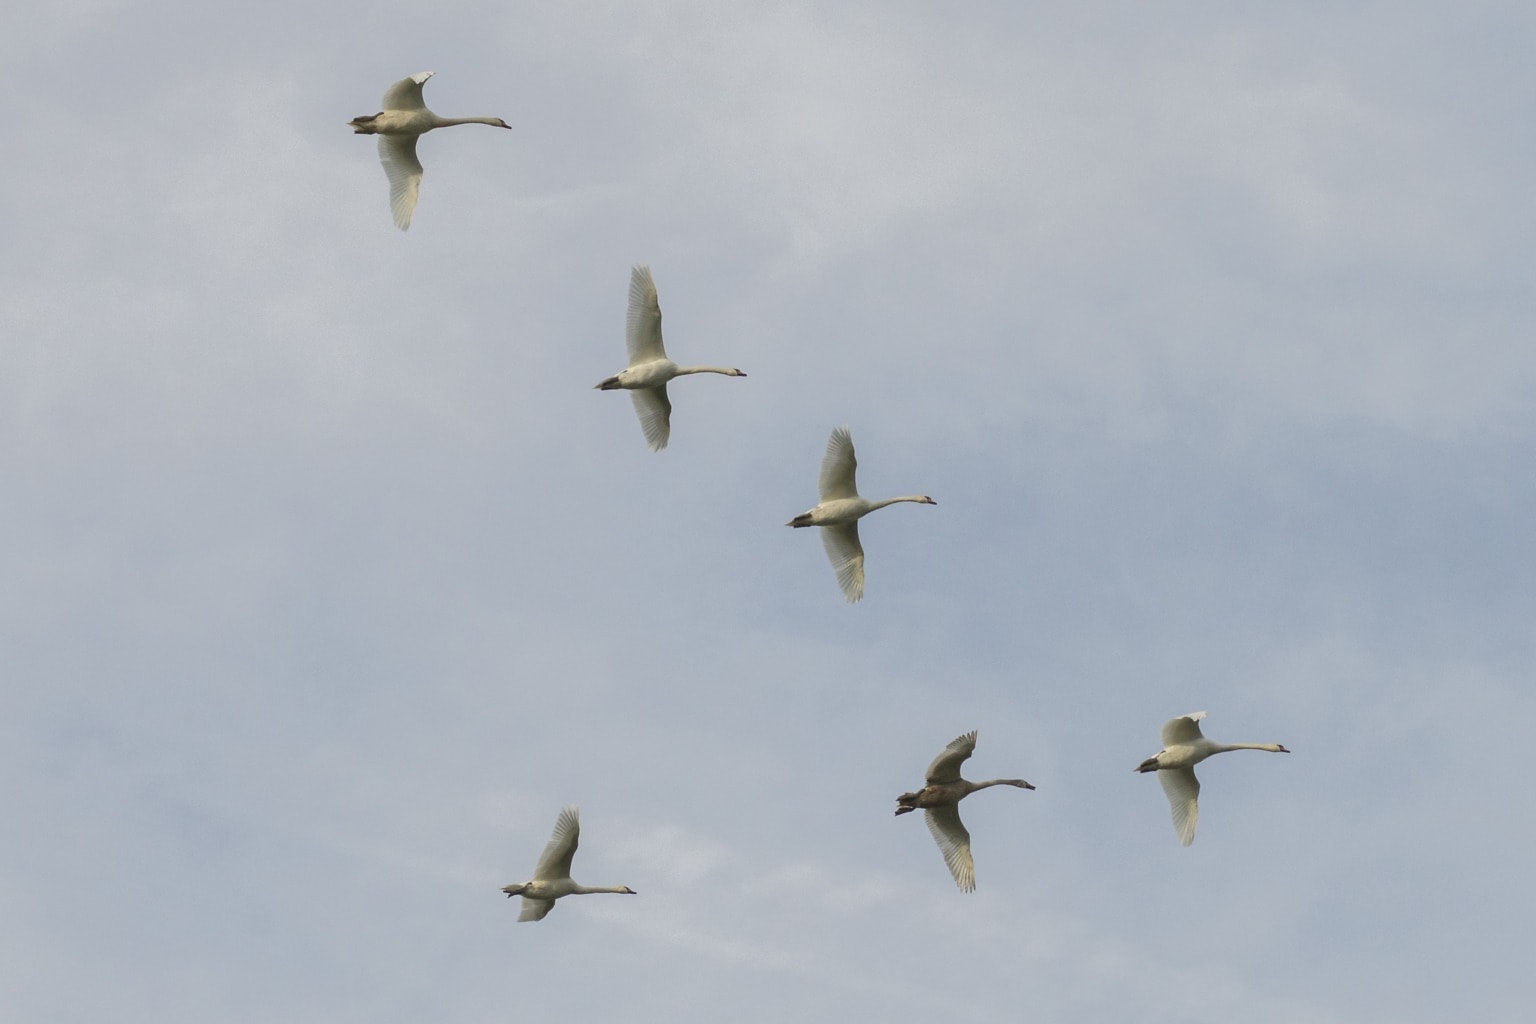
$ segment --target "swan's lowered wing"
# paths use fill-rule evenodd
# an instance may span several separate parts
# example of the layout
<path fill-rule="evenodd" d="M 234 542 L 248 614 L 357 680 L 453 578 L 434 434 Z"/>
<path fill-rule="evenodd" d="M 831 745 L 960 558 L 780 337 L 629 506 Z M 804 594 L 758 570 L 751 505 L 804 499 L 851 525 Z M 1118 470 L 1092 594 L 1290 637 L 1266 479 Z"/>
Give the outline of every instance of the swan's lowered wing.
<path fill-rule="evenodd" d="M 863 595 L 864 585 L 864 553 L 859 539 L 857 521 L 820 527 L 824 546 L 846 600 L 851 603 L 859 601 Z"/>
<path fill-rule="evenodd" d="M 1200 789 L 1199 781 L 1191 768 L 1162 769 L 1156 773 L 1168 799 L 1175 831 L 1182 845 L 1189 846 L 1194 840 L 1198 814 L 1197 801 Z"/>
<path fill-rule="evenodd" d="M 670 434 L 670 416 L 672 409 L 666 385 L 662 384 L 656 387 L 631 390 L 630 395 L 650 450 L 659 451 L 667 447 Z"/>
<path fill-rule="evenodd" d="M 521 910 L 518 918 L 518 922 L 535 921 L 542 920 L 555 905 L 555 900 L 542 900 L 523 897 Z"/>
<path fill-rule="evenodd" d="M 957 804 L 946 804 L 925 809 L 926 822 L 960 890 L 968 893 L 975 890 L 974 868 L 969 835 L 960 818 Z"/>
<path fill-rule="evenodd" d="M 379 156 L 390 185 L 390 202 L 395 225 L 403 231 L 409 228 L 417 202 L 423 169 L 416 155 L 417 135 L 381 135 L 377 136 Z"/>

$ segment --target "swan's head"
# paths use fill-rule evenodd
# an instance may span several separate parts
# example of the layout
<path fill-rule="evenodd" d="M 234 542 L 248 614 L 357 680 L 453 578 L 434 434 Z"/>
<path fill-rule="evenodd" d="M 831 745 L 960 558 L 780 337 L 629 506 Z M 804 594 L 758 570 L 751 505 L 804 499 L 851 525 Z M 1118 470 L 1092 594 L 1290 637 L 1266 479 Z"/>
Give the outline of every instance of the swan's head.
<path fill-rule="evenodd" d="M 937 505 L 936 501 L 929 496 L 924 495 L 920 497 L 919 503 L 934 505 Z"/>
<path fill-rule="evenodd" d="M 506 894 L 508 898 L 522 894 L 528 887 L 529 883 L 521 883 L 519 884 L 511 884 L 503 887 L 502 891 Z"/>
<path fill-rule="evenodd" d="M 1134 771 L 1141 773 L 1154 772 L 1159 770 L 1159 763 L 1157 755 L 1143 761 Z"/>
<path fill-rule="evenodd" d="M 621 887 L 621 894 L 637 894 L 635 891 L 626 886 Z"/>
<path fill-rule="evenodd" d="M 508 129 L 512 127 L 511 125 L 507 124 L 504 120 L 497 118 L 490 122 L 492 125 Z"/>
<path fill-rule="evenodd" d="M 1275 748 L 1275 752 L 1291 753 L 1288 749 L 1282 745 L 1276 743 Z"/>
<path fill-rule="evenodd" d="M 732 368 L 727 375 L 738 377 L 745 377 L 748 375 L 743 371 L 736 368 Z"/>

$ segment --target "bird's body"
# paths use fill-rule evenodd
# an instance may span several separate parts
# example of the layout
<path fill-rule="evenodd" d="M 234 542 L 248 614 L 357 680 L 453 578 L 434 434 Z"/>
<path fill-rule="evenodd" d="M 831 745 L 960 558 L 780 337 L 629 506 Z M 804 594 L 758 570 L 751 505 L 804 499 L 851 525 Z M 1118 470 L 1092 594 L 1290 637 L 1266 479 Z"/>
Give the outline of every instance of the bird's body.
<path fill-rule="evenodd" d="M 849 429 L 846 425 L 835 429 L 829 439 L 818 479 L 819 503 L 811 509 L 791 519 L 786 525 L 793 527 L 821 527 L 824 546 L 846 600 L 852 604 L 862 598 L 864 586 L 864 554 L 858 532 L 858 520 L 873 511 L 900 502 L 937 504 L 931 497 L 924 495 L 903 496 L 873 502 L 858 495 L 855 478 L 857 463 Z"/>
<path fill-rule="evenodd" d="M 568 806 L 561 811 L 549 841 L 540 857 L 531 881 L 504 886 L 502 890 L 508 897 L 523 896 L 519 922 L 541 920 L 553 907 L 556 900 L 569 895 L 603 893 L 635 894 L 629 887 L 587 887 L 575 882 L 570 876 L 572 863 L 579 841 L 579 812 L 576 806 Z"/>
<path fill-rule="evenodd" d="M 400 230 L 408 229 L 416 206 L 423 169 L 416 155 L 417 139 L 426 132 L 442 127 L 474 123 L 510 128 L 502 119 L 491 117 L 443 118 L 425 107 L 422 92 L 423 85 L 435 73 L 422 72 L 395 83 L 385 92 L 380 113 L 355 117 L 349 123 L 356 134 L 379 135 L 379 157 L 390 183 L 392 216 Z"/>
<path fill-rule="evenodd" d="M 671 405 L 665 384 L 679 376 L 701 373 L 714 373 L 745 378 L 746 373 L 736 368 L 706 366 L 684 367 L 667 358 L 662 340 L 661 317 L 656 289 L 648 264 L 638 264 L 632 268 L 626 324 L 626 346 L 629 360 L 626 368 L 594 385 L 597 390 L 629 390 L 650 451 L 663 450 L 669 442 Z"/>
<path fill-rule="evenodd" d="M 1193 770 L 1193 766 L 1217 753 L 1245 749 L 1290 753 L 1284 746 L 1274 743 L 1247 743 L 1219 744 L 1204 737 L 1198 721 L 1206 717 L 1206 712 L 1199 711 L 1171 719 L 1162 726 L 1161 737 L 1164 748 L 1144 761 L 1134 770 L 1141 773 L 1156 772 L 1169 803 L 1176 834 L 1183 845 L 1188 846 L 1193 842 L 1197 823 L 1200 783 Z"/>
<path fill-rule="evenodd" d="M 974 783 L 959 775 L 961 765 L 974 751 L 977 733 L 973 731 L 954 739 L 930 765 L 926 774 L 924 787 L 917 791 L 899 795 L 896 816 L 923 808 L 926 822 L 959 888 L 965 892 L 975 891 L 974 867 L 969 834 L 959 816 L 957 803 L 975 791 L 998 785 L 1007 785 L 1025 789 L 1035 789 L 1033 785 L 1022 779 L 997 779 Z"/>

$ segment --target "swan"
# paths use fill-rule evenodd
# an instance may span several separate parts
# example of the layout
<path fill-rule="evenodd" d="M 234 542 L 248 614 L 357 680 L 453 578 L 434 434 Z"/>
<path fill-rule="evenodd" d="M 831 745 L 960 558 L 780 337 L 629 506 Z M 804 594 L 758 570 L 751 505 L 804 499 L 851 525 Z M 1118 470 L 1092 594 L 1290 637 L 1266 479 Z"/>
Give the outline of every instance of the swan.
<path fill-rule="evenodd" d="M 1274 743 L 1245 743 L 1223 744 L 1205 738 L 1198 723 L 1207 716 L 1204 710 L 1170 719 L 1163 726 L 1160 735 L 1165 748 L 1145 760 L 1134 770 L 1141 773 L 1156 772 L 1170 804 L 1174 828 L 1183 846 L 1190 846 L 1194 839 L 1198 814 L 1197 799 L 1201 787 L 1192 767 L 1214 754 L 1236 750 L 1259 750 L 1283 753 L 1291 753 L 1285 746 Z"/>
<path fill-rule="evenodd" d="M 557 819 L 551 838 L 542 853 L 530 881 L 504 886 L 502 890 L 509 898 L 516 895 L 523 896 L 522 908 L 518 920 L 522 922 L 542 920 L 554 906 L 554 901 L 567 895 L 602 893 L 635 894 L 629 887 L 589 887 L 578 884 L 570 876 L 572 861 L 578 845 L 580 827 L 577 807 L 572 805 L 564 808 Z"/>
<path fill-rule="evenodd" d="M 973 731 L 955 739 L 936 757 L 927 770 L 924 788 L 917 791 L 902 794 L 897 799 L 899 805 L 895 812 L 898 816 L 922 808 L 929 828 L 960 890 L 966 892 L 975 891 L 974 868 L 969 835 L 959 816 L 957 803 L 972 793 L 991 786 L 1006 785 L 1032 790 L 1034 786 L 1023 779 L 996 779 L 976 783 L 965 779 L 959 775 L 961 764 L 973 754 L 978 732 Z"/>
<path fill-rule="evenodd" d="M 503 119 L 491 117 L 443 118 L 426 108 L 422 94 L 423 86 L 435 72 L 425 71 L 398 81 L 389 87 L 382 100 L 382 109 L 378 114 L 358 116 L 349 122 L 355 134 L 378 134 L 379 156 L 390 184 L 390 198 L 394 222 L 401 231 L 409 228 L 417 200 L 423 169 L 416 155 L 417 140 L 420 135 L 440 127 L 474 123 L 511 128 Z"/>
<path fill-rule="evenodd" d="M 857 520 L 875 510 L 900 502 L 909 502 L 936 505 L 934 499 L 925 495 L 903 496 L 873 502 L 858 496 L 855 481 L 856 459 L 849 429 L 846 425 L 835 428 L 829 439 L 819 475 L 819 503 L 808 511 L 796 516 L 785 525 L 793 527 L 821 526 L 824 546 L 846 600 L 850 603 L 859 601 L 864 594 L 864 554 L 858 535 Z"/>
<path fill-rule="evenodd" d="M 626 324 L 626 343 L 629 359 L 627 368 L 595 385 L 598 390 L 629 390 L 650 451 L 660 451 L 666 447 L 669 439 L 671 406 L 666 387 L 667 382 L 679 376 L 700 373 L 714 373 L 737 377 L 747 376 L 741 369 L 709 366 L 681 367 L 667 358 L 663 345 L 660 313 L 656 289 L 648 264 L 632 266 Z"/>

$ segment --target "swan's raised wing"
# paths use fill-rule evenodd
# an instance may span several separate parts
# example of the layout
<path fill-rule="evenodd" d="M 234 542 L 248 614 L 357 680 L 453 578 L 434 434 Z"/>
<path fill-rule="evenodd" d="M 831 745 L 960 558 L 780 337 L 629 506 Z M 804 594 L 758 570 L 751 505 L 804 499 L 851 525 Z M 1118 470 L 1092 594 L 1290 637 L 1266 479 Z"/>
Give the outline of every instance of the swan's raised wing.
<path fill-rule="evenodd" d="M 379 156 L 390 185 L 390 202 L 395 225 L 403 231 L 409 228 L 417 202 L 423 169 L 416 155 L 417 135 L 381 135 L 377 136 Z"/>
<path fill-rule="evenodd" d="M 926 822 L 960 890 L 966 892 L 975 891 L 974 867 L 970 844 L 970 837 L 959 816 L 957 804 L 947 804 L 925 809 Z"/>
<path fill-rule="evenodd" d="M 425 109 L 423 97 L 423 84 L 433 76 L 434 72 L 426 71 L 408 77 L 393 84 L 388 88 L 381 101 L 383 110 L 418 110 Z"/>
<path fill-rule="evenodd" d="M 672 408 L 665 383 L 656 387 L 631 390 L 630 394 L 650 451 L 660 451 L 668 445 L 670 432 L 670 416 Z"/>
<path fill-rule="evenodd" d="M 666 358 L 661 331 L 661 316 L 656 288 L 648 264 L 637 264 L 632 269 L 626 325 L 626 343 L 630 367 Z"/>
<path fill-rule="evenodd" d="M 1199 711 L 1171 719 L 1164 724 L 1161 731 L 1161 737 L 1164 747 L 1187 744 L 1198 740 L 1203 736 L 1198 721 L 1208 716 L 1205 711 Z"/>
<path fill-rule="evenodd" d="M 1193 841 L 1197 824 L 1198 810 L 1197 799 L 1201 787 L 1192 768 L 1161 769 L 1156 773 L 1169 801 L 1175 831 L 1182 845 L 1189 846 Z"/>
<path fill-rule="evenodd" d="M 518 922 L 535 921 L 542 920 L 555 905 L 555 900 L 542 900 L 523 897 L 521 910 L 518 918 Z"/>
<path fill-rule="evenodd" d="M 844 425 L 835 429 L 830 436 L 821 467 L 819 479 L 819 497 L 821 501 L 857 496 L 855 480 L 856 462 L 855 453 L 848 426 Z"/>
<path fill-rule="evenodd" d="M 550 881 L 570 877 L 573 858 L 578 846 L 580 826 L 577 807 L 572 805 L 564 808 L 557 819 L 551 838 L 542 853 L 533 874 L 533 881 Z M 528 912 L 527 903 L 549 901 L 530 901 L 525 898 L 524 914 Z"/>
<path fill-rule="evenodd" d="M 858 602 L 863 595 L 864 583 L 864 553 L 859 539 L 857 521 L 821 527 L 821 533 L 824 546 L 845 599 L 850 603 Z"/>
<path fill-rule="evenodd" d="M 927 769 L 926 784 L 933 784 L 954 782 L 960 779 L 961 765 L 973 754 L 978 732 L 973 731 L 956 738 L 950 742 L 941 754 L 937 756 Z"/>

